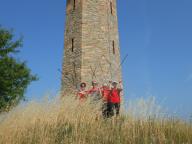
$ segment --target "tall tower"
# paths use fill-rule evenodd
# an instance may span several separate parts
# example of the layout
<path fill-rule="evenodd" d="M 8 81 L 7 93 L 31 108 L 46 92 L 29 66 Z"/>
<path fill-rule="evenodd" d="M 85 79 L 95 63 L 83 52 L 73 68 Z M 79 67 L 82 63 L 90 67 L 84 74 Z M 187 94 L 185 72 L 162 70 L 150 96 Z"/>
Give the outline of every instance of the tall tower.
<path fill-rule="evenodd" d="M 74 89 L 82 82 L 86 82 L 89 86 L 92 80 L 97 80 L 100 84 L 108 81 L 109 80 L 121 80 L 120 54 L 119 41 L 118 26 L 117 13 L 116 0 L 67 0 L 66 13 L 66 17 L 65 40 L 64 40 L 65 44 L 63 68 L 62 83 L 62 89 L 65 91 L 70 88 Z"/>

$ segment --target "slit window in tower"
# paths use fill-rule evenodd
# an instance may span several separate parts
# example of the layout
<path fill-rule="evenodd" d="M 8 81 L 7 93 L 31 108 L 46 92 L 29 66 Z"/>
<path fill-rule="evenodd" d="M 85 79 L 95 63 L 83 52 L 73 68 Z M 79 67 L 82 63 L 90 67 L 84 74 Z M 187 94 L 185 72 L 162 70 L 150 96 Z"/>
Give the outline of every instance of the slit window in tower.
<path fill-rule="evenodd" d="M 72 37 L 72 42 L 71 40 L 72 44 L 71 47 L 71 51 L 74 52 L 74 39 Z"/>
<path fill-rule="evenodd" d="M 111 1 L 110 3 L 110 9 L 112 15 L 113 13 L 113 5 Z"/>
<path fill-rule="evenodd" d="M 114 39 L 112 43 L 113 49 L 113 54 L 115 54 L 115 43 Z"/>
<path fill-rule="evenodd" d="M 76 0 L 73 0 L 74 5 L 73 3 L 73 8 L 75 11 L 76 5 Z"/>

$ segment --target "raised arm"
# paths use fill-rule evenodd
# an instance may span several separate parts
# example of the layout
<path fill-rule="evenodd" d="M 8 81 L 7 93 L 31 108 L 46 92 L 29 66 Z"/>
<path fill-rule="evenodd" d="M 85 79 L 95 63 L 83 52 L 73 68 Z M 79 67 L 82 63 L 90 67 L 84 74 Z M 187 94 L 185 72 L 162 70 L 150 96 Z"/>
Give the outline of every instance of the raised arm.
<path fill-rule="evenodd" d="M 118 87 L 119 91 L 123 91 L 123 87 L 122 82 L 121 80 L 119 83 L 119 89 Z"/>

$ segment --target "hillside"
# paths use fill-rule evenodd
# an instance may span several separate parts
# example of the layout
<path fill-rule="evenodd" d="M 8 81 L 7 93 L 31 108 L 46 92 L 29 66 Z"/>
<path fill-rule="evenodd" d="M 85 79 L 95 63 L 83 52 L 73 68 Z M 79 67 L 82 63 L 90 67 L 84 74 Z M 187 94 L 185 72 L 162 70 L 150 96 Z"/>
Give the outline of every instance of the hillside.
<path fill-rule="evenodd" d="M 1 114 L 0 119 L 0 144 L 64 144 L 68 143 L 77 144 L 127 144 L 163 144 L 167 143 L 176 144 L 188 144 L 192 143 L 192 125 L 179 119 L 162 116 L 158 116 L 152 114 L 147 117 L 136 117 L 131 114 L 130 111 L 126 112 L 122 110 L 121 116 L 117 118 L 115 117 L 111 119 L 103 119 L 100 115 L 100 103 L 96 106 L 90 103 L 89 101 L 82 103 L 70 97 L 65 97 L 62 102 L 58 99 L 50 101 L 48 100 L 41 102 L 32 102 L 28 104 L 20 106 L 8 114 Z"/>

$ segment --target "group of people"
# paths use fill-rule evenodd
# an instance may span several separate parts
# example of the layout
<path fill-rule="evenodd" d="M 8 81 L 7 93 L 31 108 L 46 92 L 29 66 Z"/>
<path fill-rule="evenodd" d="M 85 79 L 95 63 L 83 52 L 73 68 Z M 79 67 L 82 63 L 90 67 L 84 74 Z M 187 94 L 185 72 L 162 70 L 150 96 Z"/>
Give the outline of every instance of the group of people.
<path fill-rule="evenodd" d="M 109 81 L 109 83 L 105 83 L 101 86 L 100 87 L 97 81 L 92 81 L 92 85 L 91 89 L 87 89 L 86 87 L 87 87 L 86 83 L 82 82 L 80 85 L 80 89 L 78 91 L 77 96 L 80 101 L 84 101 L 85 100 L 89 97 L 93 102 L 102 101 L 102 113 L 103 117 L 107 118 L 111 117 L 115 115 L 118 116 L 120 111 L 121 96 L 122 88 L 122 82 L 113 81 Z"/>

